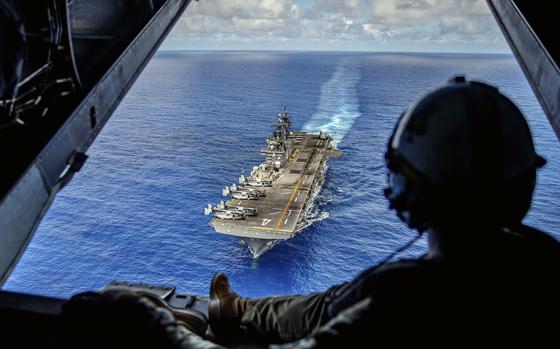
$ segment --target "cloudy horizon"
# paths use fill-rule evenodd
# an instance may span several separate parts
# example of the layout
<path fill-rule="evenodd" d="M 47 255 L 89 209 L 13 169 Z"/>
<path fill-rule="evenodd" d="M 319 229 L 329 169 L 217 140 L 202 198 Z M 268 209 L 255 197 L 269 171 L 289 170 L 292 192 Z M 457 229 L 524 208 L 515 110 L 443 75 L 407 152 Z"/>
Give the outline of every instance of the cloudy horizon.
<path fill-rule="evenodd" d="M 171 50 L 304 50 L 421 52 L 511 53 L 484 0 L 200 0 L 191 3 L 161 48 Z"/>

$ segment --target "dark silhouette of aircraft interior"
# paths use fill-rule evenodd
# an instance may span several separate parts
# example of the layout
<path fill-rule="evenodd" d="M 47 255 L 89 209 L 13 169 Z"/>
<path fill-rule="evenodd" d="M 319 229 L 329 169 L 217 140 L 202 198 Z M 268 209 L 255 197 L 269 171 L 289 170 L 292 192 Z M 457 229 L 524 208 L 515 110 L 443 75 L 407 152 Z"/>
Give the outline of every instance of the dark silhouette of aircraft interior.
<path fill-rule="evenodd" d="M 5 281 L 25 250 L 37 227 L 56 195 L 71 179 L 87 160 L 87 150 L 178 19 L 188 7 L 191 0 L 0 0 L 0 285 Z M 488 5 L 532 88 L 556 134 L 560 137 L 560 49 L 553 20 L 553 3 L 522 0 L 487 0 Z M 16 339 L 23 348 L 27 345 L 53 347 L 64 333 L 59 320 L 62 304 L 66 300 L 12 292 L 0 291 L 0 343 Z M 173 287 L 150 290 L 176 310 L 192 307 L 204 310 L 205 302 L 203 298 L 175 294 Z M 116 284 L 112 287 L 145 289 L 145 285 Z M 35 333 L 29 337 L 29 328 Z"/>

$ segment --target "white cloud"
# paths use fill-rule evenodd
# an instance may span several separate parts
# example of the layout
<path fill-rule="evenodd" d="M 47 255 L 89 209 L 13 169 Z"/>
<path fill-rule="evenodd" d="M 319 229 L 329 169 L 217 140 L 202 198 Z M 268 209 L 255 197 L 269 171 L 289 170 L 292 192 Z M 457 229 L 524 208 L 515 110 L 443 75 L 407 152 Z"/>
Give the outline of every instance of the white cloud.
<path fill-rule="evenodd" d="M 486 5 L 483 0 L 386 0 L 382 1 L 371 0 L 370 5 L 370 15 L 367 21 L 383 30 L 404 33 L 411 31 L 415 32 L 414 38 L 418 39 L 418 34 L 424 34 L 425 40 L 439 41 L 454 40 L 462 42 L 495 43 L 501 38 L 494 21 Z"/>
<path fill-rule="evenodd" d="M 187 42 L 212 42 L 219 44 L 220 40 L 232 43 L 236 40 L 244 45 L 266 43 L 270 46 L 280 42 L 285 49 L 291 43 L 296 43 L 322 46 L 328 48 L 330 44 L 335 49 L 342 44 L 346 47 L 373 47 L 380 44 L 397 47 L 407 43 L 434 45 L 449 45 L 460 44 L 485 45 L 505 48 L 503 41 L 486 5 L 484 0 L 315 0 L 311 5 L 305 6 L 298 0 L 201 0 L 190 5 L 187 11 L 174 30 L 172 36 L 180 37 Z"/>
<path fill-rule="evenodd" d="M 202 33 L 238 32 L 242 35 L 246 31 L 259 31 L 264 32 L 273 30 L 284 27 L 289 19 L 299 17 L 299 8 L 291 1 L 267 0 L 211 0 L 207 1 L 192 2 L 188 8 L 186 14 L 182 17 L 174 30 L 175 32 Z"/>
<path fill-rule="evenodd" d="M 421 22 L 437 19 L 446 18 L 469 18 L 482 16 L 489 17 L 489 12 L 483 0 L 374 0 L 369 1 L 371 12 L 371 19 L 383 24 L 392 25 L 402 25 L 406 26 L 415 25 Z"/>

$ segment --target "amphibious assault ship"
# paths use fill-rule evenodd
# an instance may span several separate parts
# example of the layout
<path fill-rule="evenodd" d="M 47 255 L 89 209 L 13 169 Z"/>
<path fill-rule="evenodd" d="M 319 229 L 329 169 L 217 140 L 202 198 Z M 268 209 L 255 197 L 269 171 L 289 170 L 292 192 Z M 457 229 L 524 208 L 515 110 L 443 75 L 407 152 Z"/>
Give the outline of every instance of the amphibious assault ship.
<path fill-rule="evenodd" d="M 242 243 L 248 246 L 254 258 L 260 256 L 281 241 L 291 238 L 300 230 L 306 226 L 306 217 L 316 195 L 323 184 L 327 158 L 342 155 L 332 143 L 332 137 L 325 133 L 314 134 L 292 130 L 290 116 L 285 106 L 283 113 L 278 114 L 278 120 L 273 125 L 273 135 L 266 141 L 267 147 L 260 150 L 266 161 L 252 168 L 249 178 L 241 175 L 238 183 L 225 188 L 222 194 L 230 198 L 226 201 L 214 206 L 209 203 L 204 214 L 215 216 L 209 224 L 219 233 L 239 237 Z"/>

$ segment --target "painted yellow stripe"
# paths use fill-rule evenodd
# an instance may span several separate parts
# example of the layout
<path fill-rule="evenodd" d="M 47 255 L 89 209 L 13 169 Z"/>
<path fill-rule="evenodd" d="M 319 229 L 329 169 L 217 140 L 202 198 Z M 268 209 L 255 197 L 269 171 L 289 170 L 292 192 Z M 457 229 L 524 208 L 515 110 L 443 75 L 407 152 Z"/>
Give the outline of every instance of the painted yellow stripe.
<path fill-rule="evenodd" d="M 279 230 L 279 228 L 293 200 L 296 193 L 297 192 L 301 182 L 301 180 L 303 177 L 303 173 L 302 173 L 299 178 L 295 188 L 294 189 L 288 201 L 283 210 L 282 214 L 279 219 L 275 227 L 275 230 Z"/>
<path fill-rule="evenodd" d="M 263 227 L 251 227 L 251 229 L 265 230 L 269 231 L 273 231 L 286 232 L 291 233 L 294 231 L 285 229 L 279 229 Z"/>

